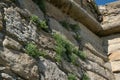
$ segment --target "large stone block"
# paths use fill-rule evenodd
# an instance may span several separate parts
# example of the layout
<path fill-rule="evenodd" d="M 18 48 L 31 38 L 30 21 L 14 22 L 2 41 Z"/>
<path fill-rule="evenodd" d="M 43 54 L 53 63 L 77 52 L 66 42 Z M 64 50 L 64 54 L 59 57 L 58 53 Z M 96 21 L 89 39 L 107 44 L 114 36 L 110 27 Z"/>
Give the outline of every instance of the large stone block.
<path fill-rule="evenodd" d="M 17 50 L 21 50 L 22 49 L 22 45 L 18 42 L 7 36 L 6 36 L 3 42 L 3 46 L 11 49 Z"/>
<path fill-rule="evenodd" d="M 76 41 L 71 33 L 62 26 L 59 22 L 52 18 L 50 18 L 50 26 L 52 29 L 57 31 L 64 35 L 64 36 L 74 44 L 77 46 L 78 46 L 78 45 L 77 41 Z"/>
<path fill-rule="evenodd" d="M 114 72 L 115 80 L 120 80 L 120 73 L 115 73 Z"/>
<path fill-rule="evenodd" d="M 99 64 L 104 64 L 104 60 L 101 58 L 93 54 L 89 49 L 85 48 L 83 48 L 83 52 L 85 53 L 88 58 L 94 60 L 96 62 L 101 63 Z"/>
<path fill-rule="evenodd" d="M 38 16 L 39 18 L 43 20 L 44 19 L 44 15 L 42 11 L 40 9 L 37 4 L 36 4 L 31 0 L 17 0 L 20 6 L 21 7 L 28 10 L 33 14 Z M 27 3 L 27 4 L 26 5 L 26 3 Z"/>
<path fill-rule="evenodd" d="M 42 57 L 40 57 L 40 59 L 38 63 L 40 63 L 38 65 L 40 68 L 40 72 L 44 73 L 42 74 L 41 75 L 41 80 L 67 80 L 67 76 L 64 72 L 60 70 L 58 66 L 53 62 L 51 62 L 51 61 L 46 59 Z"/>
<path fill-rule="evenodd" d="M 87 71 L 88 77 L 89 75 L 90 80 L 106 80 L 106 79 L 99 75 L 93 72 L 89 71 Z"/>
<path fill-rule="evenodd" d="M 5 62 L 6 60 L 6 63 L 10 69 L 11 70 L 13 71 L 11 72 L 18 74 L 20 76 L 22 76 L 22 78 L 30 80 L 39 80 L 38 67 L 34 59 L 27 55 L 27 54 L 12 50 L 7 49 L 5 48 L 3 52 L 2 51 L 0 56 L 4 56 L 2 58 Z"/>
<path fill-rule="evenodd" d="M 120 60 L 120 50 L 116 50 L 118 51 L 112 52 L 109 56 L 109 60 L 111 61 L 115 61 Z"/>
<path fill-rule="evenodd" d="M 112 71 L 115 72 L 120 72 L 120 61 L 112 61 L 111 63 Z"/>
<path fill-rule="evenodd" d="M 0 32 L 3 28 L 3 21 L 2 23 L 3 19 L 1 12 L 0 13 Z"/>

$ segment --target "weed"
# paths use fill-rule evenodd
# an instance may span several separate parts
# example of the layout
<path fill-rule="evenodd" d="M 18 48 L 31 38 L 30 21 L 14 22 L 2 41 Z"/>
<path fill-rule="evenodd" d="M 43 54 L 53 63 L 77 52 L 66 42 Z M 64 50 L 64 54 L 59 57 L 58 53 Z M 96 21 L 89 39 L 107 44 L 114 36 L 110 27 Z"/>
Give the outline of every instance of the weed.
<path fill-rule="evenodd" d="M 62 21 L 60 22 L 62 26 L 68 30 L 70 29 L 69 25 L 70 24 L 65 21 Z"/>
<path fill-rule="evenodd" d="M 37 27 L 42 29 L 46 31 L 48 31 L 48 27 L 45 20 L 39 20 L 39 17 L 35 15 L 32 15 L 30 19 L 32 22 L 36 23 Z"/>
<path fill-rule="evenodd" d="M 77 80 L 76 77 L 76 75 L 70 73 L 69 75 L 68 73 L 68 80 Z"/>
<path fill-rule="evenodd" d="M 28 43 L 25 48 L 25 52 L 31 56 L 36 58 L 37 57 L 41 56 L 45 56 L 45 52 L 39 50 L 36 45 L 32 43 Z"/>
<path fill-rule="evenodd" d="M 57 54 L 56 53 L 56 58 L 55 59 L 60 62 L 62 59 L 68 60 L 67 61 L 72 63 L 75 64 L 76 64 L 77 56 L 78 56 L 83 60 L 85 60 L 86 57 L 85 56 L 82 52 L 83 51 L 80 51 L 77 49 L 75 47 L 71 42 L 66 39 L 61 35 L 57 33 L 55 33 L 54 32 L 53 37 L 56 41 L 56 45 L 55 50 Z"/>
<path fill-rule="evenodd" d="M 39 23 L 39 17 L 35 15 L 32 15 L 30 18 L 31 21 L 35 23 Z"/>
<path fill-rule="evenodd" d="M 82 77 L 82 80 L 90 80 L 90 78 L 84 73 Z"/>

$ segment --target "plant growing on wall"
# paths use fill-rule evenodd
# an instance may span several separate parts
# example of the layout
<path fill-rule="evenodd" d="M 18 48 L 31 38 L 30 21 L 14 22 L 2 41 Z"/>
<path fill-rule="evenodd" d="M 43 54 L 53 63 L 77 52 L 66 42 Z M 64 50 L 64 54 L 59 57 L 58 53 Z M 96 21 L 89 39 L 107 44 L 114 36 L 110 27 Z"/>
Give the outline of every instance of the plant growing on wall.
<path fill-rule="evenodd" d="M 25 47 L 25 52 L 31 56 L 35 58 L 41 56 L 45 56 L 45 52 L 42 51 L 38 49 L 36 45 L 32 43 L 28 43 Z"/>
<path fill-rule="evenodd" d="M 46 31 L 48 31 L 48 27 L 45 20 L 39 20 L 39 17 L 35 15 L 32 15 L 30 18 L 31 22 L 32 22 L 36 23 L 37 27 L 42 29 Z"/>
<path fill-rule="evenodd" d="M 82 51 L 80 51 L 76 48 L 75 47 L 73 44 L 64 37 L 61 35 L 57 33 L 55 33 L 54 32 L 53 37 L 56 41 L 56 45 L 55 50 L 57 54 L 56 55 L 55 59 L 59 62 L 63 59 L 67 60 L 67 61 L 72 63 L 75 64 L 76 64 L 76 61 L 79 56 L 83 61 L 84 59 L 85 61 L 86 57 Z"/>
<path fill-rule="evenodd" d="M 82 80 L 89 80 L 91 79 L 87 76 L 88 75 L 84 73 L 82 77 Z"/>
<path fill-rule="evenodd" d="M 69 75 L 68 73 L 68 80 L 77 80 L 76 77 L 76 75 L 70 73 Z"/>

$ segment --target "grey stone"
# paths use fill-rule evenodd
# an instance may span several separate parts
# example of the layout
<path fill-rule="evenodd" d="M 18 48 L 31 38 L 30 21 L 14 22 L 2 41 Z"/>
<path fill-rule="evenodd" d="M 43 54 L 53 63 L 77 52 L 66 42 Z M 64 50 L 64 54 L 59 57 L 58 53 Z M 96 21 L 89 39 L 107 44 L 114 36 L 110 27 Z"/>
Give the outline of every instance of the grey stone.
<path fill-rule="evenodd" d="M 57 65 L 49 60 L 46 59 L 42 57 L 40 57 L 39 65 L 40 69 L 41 74 L 42 72 L 43 79 L 40 80 L 67 80 L 67 75 L 62 71 L 61 71 Z"/>
<path fill-rule="evenodd" d="M 6 64 L 10 67 L 10 71 L 11 70 L 15 73 L 21 76 L 23 77 L 21 78 L 32 80 L 39 80 L 38 68 L 34 59 L 33 59 L 26 54 L 20 52 L 7 49 L 4 49 L 4 52 L 1 53 L 2 57 L 3 55 L 4 57 L 3 61 L 4 60 L 8 63 Z"/>
<path fill-rule="evenodd" d="M 11 76 L 5 73 L 1 73 L 1 78 L 2 76 L 3 80 L 5 79 L 6 80 L 13 80 L 15 79 Z"/>
<path fill-rule="evenodd" d="M 31 0 L 17 0 L 20 6 L 21 7 L 28 10 L 33 14 L 38 16 L 40 19 L 44 20 L 44 16 L 43 12 L 42 12 L 37 4 L 36 4 Z M 28 4 L 28 2 L 29 2 L 29 3 Z M 27 3 L 27 4 L 26 5 L 26 3 Z"/>
<path fill-rule="evenodd" d="M 20 15 L 16 10 L 16 9 L 11 7 L 9 8 L 5 8 L 5 13 L 6 27 L 7 34 L 12 36 L 16 38 L 20 41 L 27 42 L 29 40 L 33 41 L 32 40 L 34 41 L 37 40 L 37 33 L 36 32 L 37 28 L 33 25 L 31 24 L 30 26 L 29 23 L 28 23 L 22 19 Z"/>
<path fill-rule="evenodd" d="M 17 50 L 21 50 L 22 49 L 22 45 L 16 41 L 11 38 L 7 36 L 6 36 L 3 42 L 3 46 L 11 49 Z"/>

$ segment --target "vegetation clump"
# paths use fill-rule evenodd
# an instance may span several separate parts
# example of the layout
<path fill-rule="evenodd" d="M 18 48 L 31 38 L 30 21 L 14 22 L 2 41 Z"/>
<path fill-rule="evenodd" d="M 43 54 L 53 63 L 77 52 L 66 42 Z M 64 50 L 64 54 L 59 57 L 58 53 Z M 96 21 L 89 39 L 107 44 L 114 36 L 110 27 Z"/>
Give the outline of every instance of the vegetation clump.
<path fill-rule="evenodd" d="M 61 35 L 57 33 L 55 33 L 54 32 L 53 37 L 56 41 L 56 45 L 55 50 L 57 54 L 56 55 L 55 59 L 59 62 L 63 59 L 67 60 L 67 61 L 72 63 L 75 64 L 76 64 L 77 57 L 79 57 L 84 60 L 86 59 L 86 57 L 82 51 L 80 51 L 76 48 L 75 47 L 71 42 L 66 39 L 64 39 L 66 38 Z"/>
<path fill-rule="evenodd" d="M 48 30 L 48 27 L 45 20 L 39 20 L 39 17 L 35 15 L 32 15 L 30 19 L 32 22 L 37 23 L 35 24 L 39 27 L 37 28 L 40 28 L 46 31 Z"/>
<path fill-rule="evenodd" d="M 45 56 L 45 52 L 42 51 L 38 49 L 36 45 L 32 43 L 28 43 L 25 47 L 25 52 L 31 56 L 35 58 L 41 56 Z"/>
<path fill-rule="evenodd" d="M 77 41 L 79 42 L 81 39 L 81 37 L 79 33 L 80 29 L 79 25 L 77 24 L 71 24 L 65 21 L 62 21 L 60 22 L 63 27 L 70 31 L 70 30 L 74 32 L 76 34 L 74 36 Z"/>
<path fill-rule="evenodd" d="M 69 75 L 68 73 L 68 80 L 77 80 L 76 77 L 76 75 L 70 73 Z"/>
<path fill-rule="evenodd" d="M 82 80 L 90 80 L 90 78 L 84 73 L 82 77 Z"/>

